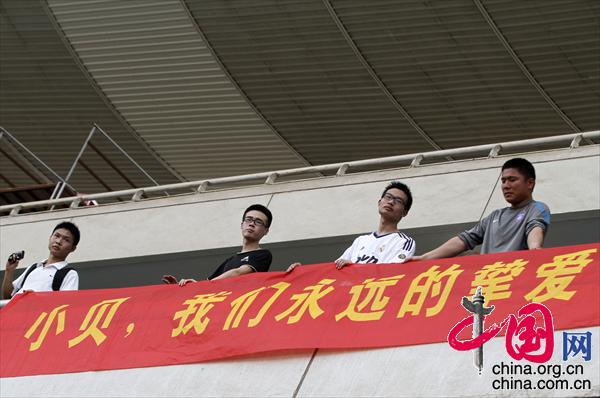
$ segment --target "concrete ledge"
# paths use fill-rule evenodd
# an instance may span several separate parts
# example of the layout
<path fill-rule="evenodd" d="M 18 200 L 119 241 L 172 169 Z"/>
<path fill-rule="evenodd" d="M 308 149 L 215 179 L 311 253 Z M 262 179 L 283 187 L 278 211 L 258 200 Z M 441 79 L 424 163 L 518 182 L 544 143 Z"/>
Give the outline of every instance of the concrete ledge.
<path fill-rule="evenodd" d="M 532 397 L 595 396 L 600 395 L 600 327 L 580 328 L 580 332 L 592 331 L 592 361 L 586 362 L 579 357 L 562 362 L 562 331 L 556 331 L 553 359 L 543 366 L 565 366 L 569 364 L 582 364 L 583 374 L 572 375 L 562 374 L 557 377 L 571 383 L 575 380 L 589 379 L 592 388 L 588 390 L 536 390 L 494 389 L 492 382 L 497 379 L 530 381 L 557 379 L 550 375 L 493 374 L 493 366 L 503 363 L 509 366 L 518 363 L 506 354 L 504 337 L 496 337 L 484 345 L 484 372 L 480 377 L 473 365 L 473 352 L 456 352 L 446 343 L 380 349 L 345 351 L 318 351 L 311 362 L 312 352 L 275 353 L 249 358 L 176 366 L 12 378 L 3 378 L 0 383 L 0 396 L 5 397 L 173 397 L 339 397 L 498 397 L 526 396 Z M 520 365 L 528 363 L 536 370 L 537 364 L 521 361 Z"/>
<path fill-rule="evenodd" d="M 460 223 L 475 222 L 495 208 L 505 206 L 497 183 L 500 165 L 511 156 L 497 158 L 461 161 L 335 177 L 327 177 L 296 182 L 227 190 L 126 203 L 0 218 L 1 235 L 0 258 L 4 258 L 12 251 L 25 249 L 29 263 L 46 257 L 46 241 L 53 226 L 61 220 L 72 220 L 82 228 L 82 240 L 77 251 L 70 256 L 71 262 L 80 262 L 236 246 L 240 244 L 239 226 L 243 209 L 253 203 L 267 204 L 274 212 L 274 223 L 264 244 L 364 233 L 375 229 L 378 221 L 376 206 L 382 190 L 389 181 L 399 179 L 406 182 L 412 189 L 415 201 L 410 213 L 400 224 L 403 229 Z M 547 203 L 554 214 L 600 209 L 600 157 L 598 146 L 587 147 L 520 154 L 535 163 L 538 176 L 535 198 Z"/>

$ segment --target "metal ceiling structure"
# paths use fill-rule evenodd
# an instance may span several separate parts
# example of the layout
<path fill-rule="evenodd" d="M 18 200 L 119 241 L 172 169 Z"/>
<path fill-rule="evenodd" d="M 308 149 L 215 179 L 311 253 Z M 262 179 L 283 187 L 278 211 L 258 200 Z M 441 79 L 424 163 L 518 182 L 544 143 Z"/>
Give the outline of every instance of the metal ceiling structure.
<path fill-rule="evenodd" d="M 88 0 L 0 0 L 0 125 L 61 176 L 65 177 L 95 122 L 127 155 L 102 136 L 92 138 L 69 181 L 78 192 L 94 193 L 153 185 L 130 158 L 158 183 L 163 184 L 469 146 L 600 129 L 600 2 L 593 0 L 564 1 L 456 0 L 435 1 L 281 0 Z M 0 189 L 36 184 L 22 168 L 40 167 L 23 152 L 24 163 L 0 153 Z M 50 176 L 39 183 L 57 182 Z"/>

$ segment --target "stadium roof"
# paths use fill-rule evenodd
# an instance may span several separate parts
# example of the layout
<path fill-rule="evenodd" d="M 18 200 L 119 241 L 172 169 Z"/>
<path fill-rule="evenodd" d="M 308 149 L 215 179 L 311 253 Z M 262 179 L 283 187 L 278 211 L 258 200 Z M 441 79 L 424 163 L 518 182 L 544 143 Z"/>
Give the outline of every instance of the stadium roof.
<path fill-rule="evenodd" d="M 592 0 L 568 1 L 447 0 L 439 1 L 221 0 L 142 0 L 136 1 L 0 0 L 0 125 L 63 179 L 96 122 L 130 158 L 124 155 L 105 135 L 95 132 L 69 181 L 75 191 L 90 193 L 152 185 L 148 176 L 160 184 L 427 151 L 600 129 L 599 27 L 600 2 Z M 53 174 L 5 134 L 0 141 L 0 187 L 11 188 L 56 182 Z"/>

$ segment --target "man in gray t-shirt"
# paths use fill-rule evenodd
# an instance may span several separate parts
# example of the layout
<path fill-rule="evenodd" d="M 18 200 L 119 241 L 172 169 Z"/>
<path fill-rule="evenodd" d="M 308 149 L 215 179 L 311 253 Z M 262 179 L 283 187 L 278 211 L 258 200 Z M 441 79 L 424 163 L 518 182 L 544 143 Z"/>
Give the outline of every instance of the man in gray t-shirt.
<path fill-rule="evenodd" d="M 534 228 L 539 228 L 545 232 L 550 221 L 550 212 L 548 208 L 544 203 L 531 200 L 522 207 L 518 208 L 510 207 L 496 210 L 482 220 L 470 229 L 459 234 L 457 238 L 461 239 L 468 249 L 472 249 L 477 245 L 482 244 L 481 253 L 489 253 L 525 250 L 529 248 L 527 238 Z"/>
<path fill-rule="evenodd" d="M 505 200 L 512 206 L 496 210 L 469 229 L 452 238 L 437 248 L 421 256 L 416 256 L 412 259 L 421 260 L 438 258 L 453 257 L 468 249 L 472 249 L 482 243 L 481 254 L 490 253 L 542 248 L 544 237 L 550 222 L 550 210 L 544 203 L 533 200 L 532 195 L 535 184 L 535 169 L 529 161 L 521 158 L 515 158 L 506 162 L 502 167 L 502 190 Z"/>

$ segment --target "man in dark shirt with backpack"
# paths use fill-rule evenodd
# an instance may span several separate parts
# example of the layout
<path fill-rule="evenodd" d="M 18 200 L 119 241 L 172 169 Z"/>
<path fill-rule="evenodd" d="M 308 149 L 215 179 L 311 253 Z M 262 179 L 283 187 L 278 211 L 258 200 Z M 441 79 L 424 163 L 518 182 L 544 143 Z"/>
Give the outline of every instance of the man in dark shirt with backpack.
<path fill-rule="evenodd" d="M 75 224 L 68 222 L 61 222 L 54 229 L 48 243 L 49 254 L 46 260 L 33 264 L 29 267 L 14 281 L 14 273 L 19 263 L 20 257 L 14 252 L 7 261 L 2 286 L 2 298 L 7 299 L 25 291 L 35 291 L 39 292 L 65 290 L 78 290 L 79 282 L 78 273 L 67 265 L 66 257 L 75 250 L 80 239 L 80 231 Z"/>
<path fill-rule="evenodd" d="M 259 245 L 261 239 L 268 233 L 272 220 L 272 214 L 265 206 L 258 204 L 254 204 L 247 208 L 243 214 L 241 228 L 243 242 L 241 251 L 225 260 L 213 273 L 208 279 L 215 280 L 237 276 L 255 272 L 264 272 L 268 271 L 272 261 L 272 256 L 269 250 L 261 249 Z M 162 282 L 169 284 L 178 284 L 182 286 L 190 282 L 194 282 L 197 280 L 191 279 L 182 279 L 178 282 L 174 276 L 170 275 L 163 275 Z"/>

